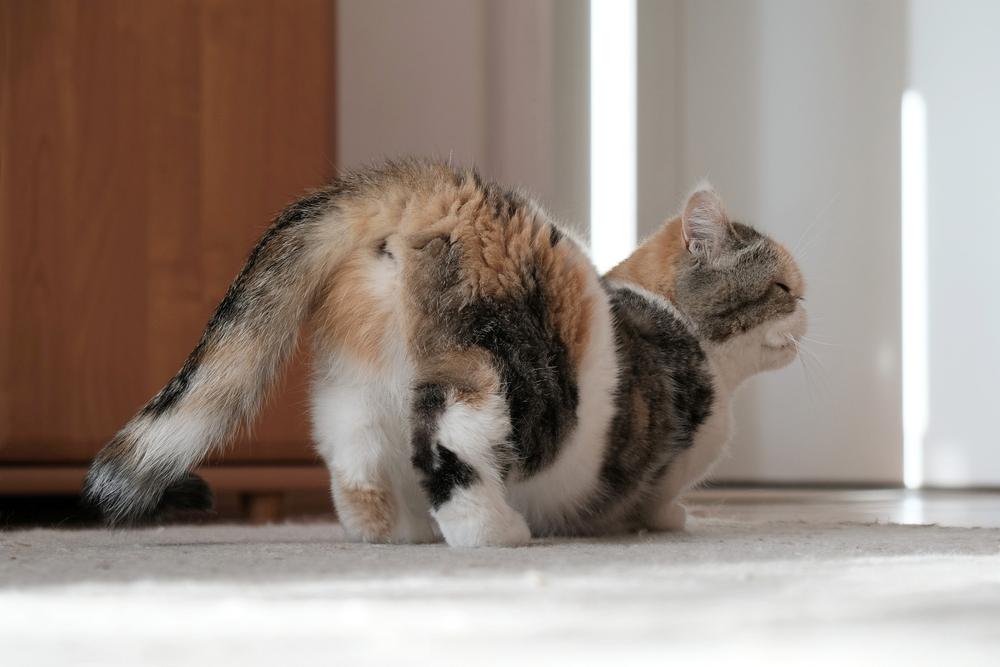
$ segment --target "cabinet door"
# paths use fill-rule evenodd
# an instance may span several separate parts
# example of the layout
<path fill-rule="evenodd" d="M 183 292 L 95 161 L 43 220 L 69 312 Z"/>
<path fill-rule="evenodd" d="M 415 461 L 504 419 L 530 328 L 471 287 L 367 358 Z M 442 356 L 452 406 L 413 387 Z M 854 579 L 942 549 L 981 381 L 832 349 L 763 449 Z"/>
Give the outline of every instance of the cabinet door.
<path fill-rule="evenodd" d="M 179 368 L 256 239 L 283 205 L 331 176 L 334 156 L 334 9 L 333 0 L 174 0 L 166 3 L 125 0 L 0 0 L 0 395 L 0 461 L 85 461 Z M 282 461 L 309 458 L 305 372 L 298 359 L 248 441 L 230 449 L 225 460 Z"/>

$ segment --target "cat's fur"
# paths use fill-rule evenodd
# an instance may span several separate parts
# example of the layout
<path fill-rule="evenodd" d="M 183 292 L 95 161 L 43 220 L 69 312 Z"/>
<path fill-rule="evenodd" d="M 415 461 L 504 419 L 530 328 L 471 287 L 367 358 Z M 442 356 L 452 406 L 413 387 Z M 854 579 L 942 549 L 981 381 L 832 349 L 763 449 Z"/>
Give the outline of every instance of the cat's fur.
<path fill-rule="evenodd" d="M 98 455 L 87 479 L 86 494 L 114 524 L 154 515 L 169 499 L 203 489 L 188 471 L 253 415 L 292 349 L 301 323 L 312 322 L 315 356 L 313 419 L 318 450 L 329 466 L 337 512 L 351 536 L 370 541 L 411 542 L 445 539 L 450 545 L 516 545 L 543 534 L 595 534 L 632 528 L 675 529 L 685 525 L 679 495 L 705 475 L 731 436 L 729 403 L 736 387 L 751 374 L 788 364 L 805 329 L 801 275 L 787 251 L 752 228 L 729 221 L 715 192 L 707 185 L 692 193 L 681 214 L 603 278 L 597 274 L 583 249 L 527 197 L 443 164 L 411 161 L 348 174 L 287 208 L 258 243 L 181 370 Z"/>

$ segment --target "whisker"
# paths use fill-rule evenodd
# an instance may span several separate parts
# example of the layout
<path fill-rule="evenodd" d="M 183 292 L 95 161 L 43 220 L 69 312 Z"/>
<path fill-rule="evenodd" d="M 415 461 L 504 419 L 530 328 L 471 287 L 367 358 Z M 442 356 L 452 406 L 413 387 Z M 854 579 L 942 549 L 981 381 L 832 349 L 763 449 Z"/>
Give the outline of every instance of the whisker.
<path fill-rule="evenodd" d="M 825 370 L 821 361 L 817 355 L 806 347 L 800 340 L 796 340 L 795 343 L 801 365 L 807 381 L 807 388 L 810 392 L 810 396 L 813 401 L 817 395 L 822 400 L 828 400 L 831 394 L 830 388 L 826 379 Z M 815 364 L 816 368 L 812 368 L 810 364 Z M 815 388 L 815 396 L 813 391 Z"/>
<path fill-rule="evenodd" d="M 819 380 L 818 385 L 824 395 L 825 398 L 829 398 L 831 391 L 827 378 L 826 371 L 821 359 L 811 350 L 804 346 L 800 345 L 800 351 L 806 353 L 802 358 L 806 360 L 806 363 L 813 363 L 817 368 L 816 374 Z"/>
<path fill-rule="evenodd" d="M 820 398 L 817 393 L 816 384 L 810 369 L 801 353 L 796 353 L 801 367 L 810 403 L 816 405 L 820 403 Z M 797 352 L 800 348 L 796 344 Z"/>
<path fill-rule="evenodd" d="M 825 215 L 829 212 L 833 205 L 839 197 L 839 192 L 831 196 L 825 205 L 814 215 L 812 220 L 805 230 L 801 233 L 797 242 L 793 244 L 794 254 L 801 259 L 806 257 L 807 253 L 820 237 L 820 235 L 814 233 Z M 830 227 L 826 227 L 821 230 L 824 234 Z"/>
<path fill-rule="evenodd" d="M 798 355 L 799 362 L 802 369 L 808 396 L 811 403 L 816 404 L 818 403 L 817 398 L 814 391 L 812 379 L 809 373 L 809 371 L 802 356 Z"/>
<path fill-rule="evenodd" d="M 805 335 L 799 337 L 800 340 L 807 342 L 811 344 L 816 344 L 833 347 L 842 347 L 842 343 L 830 342 L 821 340 L 811 336 L 803 336 Z"/>
<path fill-rule="evenodd" d="M 803 240 L 808 237 L 809 233 L 814 230 L 824 217 L 829 213 L 836 201 L 840 197 L 840 192 L 834 192 L 827 201 L 817 212 L 813 217 L 813 219 L 802 236 Z"/>

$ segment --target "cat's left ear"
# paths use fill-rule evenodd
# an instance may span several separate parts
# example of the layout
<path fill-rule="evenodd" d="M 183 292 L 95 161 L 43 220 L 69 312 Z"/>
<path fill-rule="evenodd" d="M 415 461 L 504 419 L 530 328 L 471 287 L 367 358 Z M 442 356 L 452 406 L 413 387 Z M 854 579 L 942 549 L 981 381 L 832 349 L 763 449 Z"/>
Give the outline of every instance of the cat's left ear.
<path fill-rule="evenodd" d="M 715 190 L 707 181 L 703 181 L 688 198 L 682 213 L 682 231 L 687 249 L 693 254 L 703 256 L 710 259 L 716 256 L 729 230 L 730 224 L 721 200 Z"/>

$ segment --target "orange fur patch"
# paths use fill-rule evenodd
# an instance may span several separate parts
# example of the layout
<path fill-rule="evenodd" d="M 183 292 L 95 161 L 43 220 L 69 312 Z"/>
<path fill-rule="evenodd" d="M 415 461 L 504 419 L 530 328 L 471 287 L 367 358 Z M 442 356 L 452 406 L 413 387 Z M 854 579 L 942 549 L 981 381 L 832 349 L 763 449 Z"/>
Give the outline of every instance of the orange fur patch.
<path fill-rule="evenodd" d="M 632 391 L 631 400 L 632 406 L 631 417 L 633 424 L 633 430 L 637 433 L 644 433 L 648 430 L 650 417 L 649 408 L 646 398 L 640 389 L 637 388 Z"/>
<path fill-rule="evenodd" d="M 359 531 L 366 541 L 385 542 L 390 540 L 395 519 L 395 511 L 391 494 L 386 489 L 368 486 L 355 485 L 347 483 L 338 474 L 336 499 L 338 503 L 337 510 L 341 521 L 348 522 Z"/>
<path fill-rule="evenodd" d="M 456 227 L 451 237 L 460 243 L 463 251 L 463 272 L 469 283 L 468 299 L 510 297 L 517 298 L 540 286 L 551 318 L 573 364 L 579 366 L 590 337 L 590 326 L 594 304 L 593 298 L 587 295 L 587 285 L 592 269 L 575 246 L 560 239 L 552 244 L 552 224 L 536 218 L 531 211 L 519 210 L 508 222 L 500 224 L 486 207 L 480 207 L 477 214 Z"/>
<path fill-rule="evenodd" d="M 632 283 L 673 300 L 675 295 L 676 277 L 680 261 L 687 251 L 683 236 L 680 217 L 671 220 L 646 241 L 628 258 L 616 266 L 607 274 L 608 278 Z"/>
<path fill-rule="evenodd" d="M 371 262 L 380 261 L 372 254 L 380 239 L 392 234 L 403 244 L 396 256 L 405 274 L 403 281 L 413 291 L 420 292 L 422 284 L 439 289 L 424 277 L 446 258 L 447 248 L 459 245 L 466 300 L 520 296 L 541 287 L 549 316 L 567 350 L 571 363 L 579 365 L 590 339 L 590 328 L 595 302 L 588 294 L 593 270 L 580 249 L 553 229 L 552 224 L 529 202 L 498 214 L 496 192 L 486 190 L 472 173 L 458 174 L 442 166 L 402 167 L 371 184 L 373 189 L 342 203 L 342 213 L 349 221 L 356 250 L 340 264 L 321 303 L 317 341 L 331 350 L 344 349 L 371 363 L 381 363 L 392 304 L 383 304 L 369 286 Z M 416 339 L 417 357 L 436 356 L 434 322 L 420 323 L 420 314 L 411 312 L 408 324 L 411 345 Z"/>
<path fill-rule="evenodd" d="M 331 351 L 347 351 L 359 359 L 380 366 L 384 361 L 385 338 L 389 323 L 391 306 L 372 293 L 369 283 L 376 259 L 368 248 L 362 248 L 356 252 L 341 265 L 331 278 L 329 288 L 320 307 L 316 333 L 317 344 Z"/>
<path fill-rule="evenodd" d="M 448 351 L 436 358 L 422 360 L 420 364 L 420 383 L 442 384 L 452 388 L 452 396 L 455 401 L 462 402 L 474 407 L 480 406 L 487 397 L 500 393 L 501 385 L 488 353 L 480 348 Z"/>

